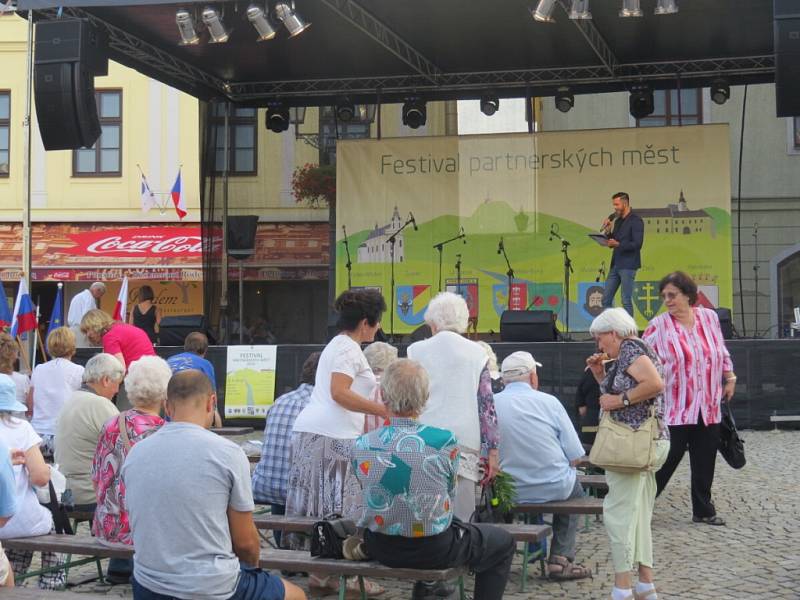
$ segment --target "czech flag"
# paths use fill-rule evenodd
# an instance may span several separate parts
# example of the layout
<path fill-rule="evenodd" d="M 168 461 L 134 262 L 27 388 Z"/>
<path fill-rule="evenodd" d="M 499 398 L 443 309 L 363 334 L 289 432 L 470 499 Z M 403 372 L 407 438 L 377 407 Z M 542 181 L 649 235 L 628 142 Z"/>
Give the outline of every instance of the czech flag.
<path fill-rule="evenodd" d="M 129 283 L 126 275 L 123 280 L 113 314 L 113 320 L 125 322 L 127 314 L 128 284 Z"/>
<path fill-rule="evenodd" d="M 3 288 L 0 282 L 0 332 L 10 328 L 12 323 L 12 314 Z"/>
<path fill-rule="evenodd" d="M 64 325 L 63 306 L 63 284 L 59 282 L 58 287 L 57 294 L 51 316 L 50 321 L 45 339 L 46 343 L 51 332 L 56 329 Z M 49 346 L 46 353 L 50 354 Z"/>
<path fill-rule="evenodd" d="M 35 308 L 30 297 L 25 279 L 21 278 L 14 308 L 10 333 L 13 338 L 26 332 L 35 330 L 37 326 L 37 322 Z"/>
<path fill-rule="evenodd" d="M 188 214 L 186 208 L 185 202 L 181 190 L 181 171 L 180 168 L 177 177 L 171 191 L 171 198 L 178 216 L 181 220 Z"/>

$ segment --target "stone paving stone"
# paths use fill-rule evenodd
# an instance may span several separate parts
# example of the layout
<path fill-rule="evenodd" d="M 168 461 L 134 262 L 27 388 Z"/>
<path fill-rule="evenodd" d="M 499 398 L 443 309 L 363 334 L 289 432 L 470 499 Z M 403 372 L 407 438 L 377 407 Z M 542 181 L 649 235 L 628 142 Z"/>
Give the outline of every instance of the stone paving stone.
<path fill-rule="evenodd" d="M 683 461 L 666 490 L 656 502 L 653 524 L 656 581 L 661 599 L 700 600 L 767 598 L 800 599 L 800 432 L 747 432 L 742 432 L 748 459 L 747 467 L 735 472 L 719 457 L 714 487 L 714 498 L 719 515 L 727 520 L 727 528 L 691 523 L 688 456 Z M 558 583 L 539 578 L 538 565 L 530 565 L 527 593 L 519 593 L 521 568 L 519 556 L 515 561 L 505 596 L 510 600 L 579 598 L 590 600 L 607 600 L 613 583 L 613 569 L 603 523 L 590 519 L 587 531 L 581 517 L 577 560 L 593 568 L 593 579 Z M 94 582 L 74 587 L 75 592 L 106 593 L 109 598 L 132 598 L 130 586 L 101 586 Z M 381 579 L 387 591 L 381 598 L 395 600 L 411 598 L 411 584 Z M 93 565 L 87 565 L 71 573 L 70 580 L 93 575 Z M 291 580 L 305 588 L 306 579 L 296 576 Z M 467 594 L 471 596 L 472 584 L 469 580 Z"/>

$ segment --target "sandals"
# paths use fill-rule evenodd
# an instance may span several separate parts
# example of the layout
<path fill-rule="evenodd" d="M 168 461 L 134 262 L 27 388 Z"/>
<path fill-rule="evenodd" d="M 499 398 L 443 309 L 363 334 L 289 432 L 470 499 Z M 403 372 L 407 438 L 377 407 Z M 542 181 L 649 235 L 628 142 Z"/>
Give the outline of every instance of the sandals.
<path fill-rule="evenodd" d="M 703 517 L 693 516 L 691 520 L 695 523 L 703 523 L 715 526 L 726 526 L 726 521 L 717 515 L 709 517 Z"/>
<path fill-rule="evenodd" d="M 634 589 L 634 600 L 648 600 L 652 597 L 653 598 L 657 598 L 657 589 L 654 587 L 642 593 L 637 593 Z"/>
<path fill-rule="evenodd" d="M 326 577 L 317 577 L 312 575 L 309 579 L 309 589 L 310 595 L 318 597 L 338 594 L 339 586 L 338 577 L 334 576 Z M 359 583 L 357 577 L 348 577 L 346 584 L 345 598 L 349 600 L 360 600 L 361 594 Z M 364 579 L 364 587 L 367 597 L 371 598 L 384 594 L 386 590 L 378 584 L 368 579 Z"/>
<path fill-rule="evenodd" d="M 574 580 L 592 577 L 592 571 L 588 568 L 570 561 L 566 557 L 558 556 L 551 556 L 548 561 L 548 577 L 552 580 Z M 551 567 L 560 567 L 559 570 L 553 571 Z"/>

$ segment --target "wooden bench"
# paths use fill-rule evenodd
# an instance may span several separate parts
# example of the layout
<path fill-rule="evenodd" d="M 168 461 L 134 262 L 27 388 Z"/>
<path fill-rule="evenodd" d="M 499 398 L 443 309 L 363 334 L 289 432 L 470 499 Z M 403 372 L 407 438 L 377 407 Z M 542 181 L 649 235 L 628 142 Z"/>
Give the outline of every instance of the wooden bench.
<path fill-rule="evenodd" d="M 0 599 L 17 600 L 85 600 L 95 598 L 108 598 L 108 594 L 99 594 L 77 593 L 66 591 L 41 590 L 37 588 L 25 587 L 18 587 L 10 588 L 0 587 Z"/>
<path fill-rule="evenodd" d="M 517 505 L 513 508 L 512 512 L 516 514 L 572 514 L 601 515 L 603 511 L 603 500 L 592 497 L 583 497 L 560 501 L 532 504 L 521 504 Z"/>
<path fill-rule="evenodd" d="M 513 523 L 511 524 L 496 524 L 494 525 L 507 531 L 515 541 L 524 543 L 522 570 L 520 587 L 522 592 L 526 590 L 528 562 L 531 557 L 528 544 L 532 542 L 540 542 L 548 537 L 552 531 L 550 526 L 542 524 Z M 255 526 L 260 529 L 309 534 L 314 524 L 320 519 L 313 517 L 263 514 L 254 517 Z M 543 574 L 544 572 L 544 556 L 539 556 Z"/>
<path fill-rule="evenodd" d="M 214 427 L 210 428 L 210 431 L 217 434 L 221 436 L 234 436 L 247 435 L 253 433 L 254 430 L 253 427 L 245 427 L 228 426 L 224 427 Z"/>
<path fill-rule="evenodd" d="M 594 475 L 579 474 L 578 479 L 583 487 L 583 488 L 598 491 L 608 491 L 608 484 L 604 475 L 592 474 Z"/>

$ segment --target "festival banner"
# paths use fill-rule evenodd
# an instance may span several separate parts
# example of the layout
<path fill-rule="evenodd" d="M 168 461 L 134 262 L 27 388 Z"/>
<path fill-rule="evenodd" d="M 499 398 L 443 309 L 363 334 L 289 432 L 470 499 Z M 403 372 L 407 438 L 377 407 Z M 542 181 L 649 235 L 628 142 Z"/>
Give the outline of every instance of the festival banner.
<path fill-rule="evenodd" d="M 257 346 L 227 346 L 227 357 L 225 399 L 225 418 L 254 418 L 265 417 L 267 411 L 274 401 L 276 353 L 277 345 L 259 345 Z"/>
<path fill-rule="evenodd" d="M 598 311 L 612 252 L 589 238 L 612 211 L 612 194 L 623 191 L 630 195 L 632 208 L 646 223 L 641 269 L 637 273 L 633 302 L 639 327 L 664 309 L 656 290 L 660 277 L 677 269 L 687 271 L 700 284 L 706 304 L 730 306 L 732 299 L 729 129 L 725 124 L 715 125 L 441 137 L 415 137 L 374 140 L 341 140 L 337 146 L 337 225 L 346 225 L 347 239 L 338 227 L 336 251 L 337 293 L 347 288 L 345 241 L 352 257 L 352 286 L 380 288 L 395 316 L 383 315 L 383 330 L 398 333 L 412 332 L 421 322 L 428 302 L 438 293 L 440 281 L 452 283 L 459 265 L 463 282 L 470 281 L 471 310 L 477 310 L 478 331 L 498 330 L 500 316 L 505 309 L 552 310 L 563 330 L 568 312 L 571 331 L 586 331 Z M 443 248 L 441 263 L 436 246 L 451 239 Z M 568 295 L 564 280 L 567 269 L 570 273 Z M 394 266 L 394 289 L 392 293 L 392 262 Z M 514 276 L 509 290 L 509 269 Z M 457 236 L 464 231 L 466 244 Z"/>

